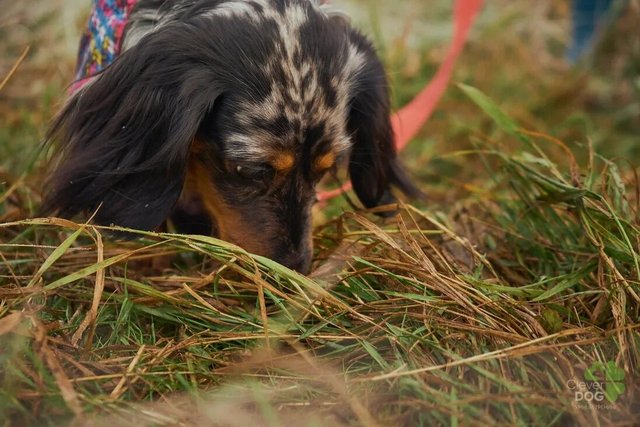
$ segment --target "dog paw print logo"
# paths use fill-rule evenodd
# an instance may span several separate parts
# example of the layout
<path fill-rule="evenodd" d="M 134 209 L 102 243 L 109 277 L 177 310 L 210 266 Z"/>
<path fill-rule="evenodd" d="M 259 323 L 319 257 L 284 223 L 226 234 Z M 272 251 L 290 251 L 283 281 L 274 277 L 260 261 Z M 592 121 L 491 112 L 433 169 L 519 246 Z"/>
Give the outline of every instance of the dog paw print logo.
<path fill-rule="evenodd" d="M 585 380 L 596 383 L 604 384 L 604 395 L 609 402 L 614 403 L 625 391 L 625 386 L 624 382 L 625 374 L 624 370 L 616 366 L 615 362 L 610 361 L 606 363 L 600 362 L 595 362 L 590 368 L 585 371 L 584 376 Z"/>

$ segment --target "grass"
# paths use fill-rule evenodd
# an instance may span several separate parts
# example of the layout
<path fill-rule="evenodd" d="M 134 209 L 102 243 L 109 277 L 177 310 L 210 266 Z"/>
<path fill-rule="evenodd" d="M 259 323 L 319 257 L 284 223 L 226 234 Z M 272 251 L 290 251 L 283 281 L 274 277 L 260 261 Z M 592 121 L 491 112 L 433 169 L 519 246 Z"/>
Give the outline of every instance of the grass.
<path fill-rule="evenodd" d="M 134 242 L 111 242 L 106 228 L 56 219 L 32 219 L 39 200 L 39 166 L 6 173 L 0 193 L 0 419 L 4 425 L 251 425 L 278 426 L 369 425 L 634 425 L 640 413 L 640 330 L 639 187 L 635 167 L 624 159 L 636 150 L 630 135 L 638 129 L 633 120 L 611 120 L 640 101 L 622 102 L 612 95 L 632 79 L 607 81 L 596 64 L 587 74 L 558 70 L 571 80 L 533 72 L 539 67 L 527 54 L 515 15 L 527 9 L 487 7 L 482 29 L 473 38 L 455 79 L 466 83 L 453 86 L 422 136 L 409 147 L 405 157 L 431 199 L 427 206 L 402 203 L 395 218 L 384 221 L 369 212 L 351 210 L 343 200 L 322 210 L 315 233 L 314 272 L 308 278 L 214 238 L 145 232 Z M 429 45 L 420 50 L 385 51 L 399 105 L 427 80 L 437 62 Z M 609 399 L 599 402 L 576 401 L 576 387 L 595 384 L 584 376 L 593 366 Z M 497 52 L 519 56 L 494 75 L 489 72 Z M 12 131 L 22 135 L 42 132 L 41 126 L 17 120 Z M 600 54 L 636 60 L 637 50 Z M 514 38 L 498 38 L 497 27 L 514 30 Z M 580 119 L 586 134 L 567 125 Z M 44 114 L 48 101 L 34 115 Z M 5 103 L 12 112 L 22 107 Z"/>

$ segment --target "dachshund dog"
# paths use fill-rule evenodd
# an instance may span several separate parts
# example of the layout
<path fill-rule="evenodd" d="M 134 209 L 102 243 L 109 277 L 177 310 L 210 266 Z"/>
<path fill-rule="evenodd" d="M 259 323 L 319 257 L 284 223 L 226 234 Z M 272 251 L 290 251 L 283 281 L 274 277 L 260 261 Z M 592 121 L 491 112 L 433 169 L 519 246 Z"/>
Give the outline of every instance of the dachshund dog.
<path fill-rule="evenodd" d="M 312 257 L 311 216 L 317 182 L 344 159 L 356 194 L 366 208 L 393 203 L 392 186 L 413 197 L 420 191 L 409 181 L 397 159 L 390 119 L 389 87 L 382 64 L 370 42 L 341 15 L 332 13 L 316 0 L 139 0 L 132 12 L 124 34 L 123 51 L 117 60 L 71 96 L 53 122 L 46 141 L 54 142 L 54 155 L 43 204 L 43 212 L 67 217 L 95 212 L 94 222 L 153 231 L 172 217 L 180 232 L 209 233 L 304 273 L 309 271 Z"/>

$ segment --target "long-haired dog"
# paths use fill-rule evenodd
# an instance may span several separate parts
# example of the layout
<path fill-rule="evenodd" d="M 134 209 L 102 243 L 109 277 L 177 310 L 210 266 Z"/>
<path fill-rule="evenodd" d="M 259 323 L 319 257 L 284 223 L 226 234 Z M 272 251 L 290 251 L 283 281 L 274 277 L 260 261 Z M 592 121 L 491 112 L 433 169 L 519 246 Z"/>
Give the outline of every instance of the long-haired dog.
<path fill-rule="evenodd" d="M 153 230 L 171 216 L 185 230 L 212 234 L 302 272 L 308 272 L 312 256 L 311 209 L 315 199 L 315 186 L 325 173 L 345 159 L 357 198 L 368 208 L 393 202 L 392 185 L 413 196 L 420 192 L 408 181 L 397 159 L 390 119 L 389 88 L 384 69 L 370 42 L 339 14 L 332 14 L 313 0 L 138 0 L 127 25 L 122 53 L 116 61 L 70 98 L 53 123 L 47 140 L 55 142 L 56 149 L 42 209 L 48 213 L 68 217 L 95 211 L 95 223 Z"/>

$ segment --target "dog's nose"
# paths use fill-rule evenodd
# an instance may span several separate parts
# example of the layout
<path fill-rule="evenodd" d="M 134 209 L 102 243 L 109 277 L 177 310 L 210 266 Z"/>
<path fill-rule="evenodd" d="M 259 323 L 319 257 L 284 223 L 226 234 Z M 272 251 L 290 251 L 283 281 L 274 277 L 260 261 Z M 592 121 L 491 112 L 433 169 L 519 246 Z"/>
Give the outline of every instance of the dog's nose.
<path fill-rule="evenodd" d="M 309 273 L 311 269 L 311 259 L 312 258 L 308 257 L 306 258 L 302 258 L 295 261 L 294 262 L 290 267 L 292 269 L 299 272 L 300 273 L 305 275 Z"/>
<path fill-rule="evenodd" d="M 292 254 L 276 258 L 276 261 L 285 266 L 302 274 L 308 274 L 310 271 L 312 258 L 310 253 L 308 254 Z"/>

